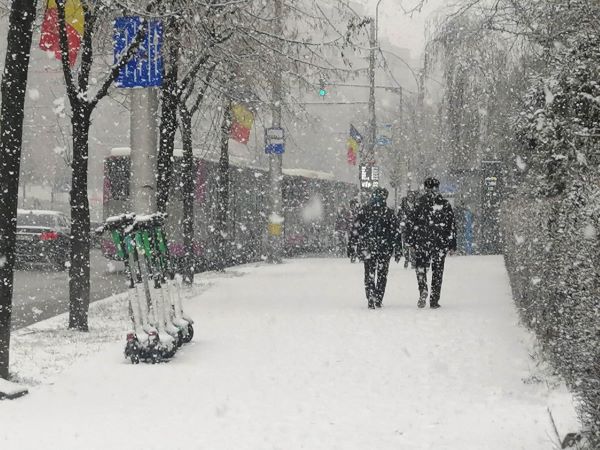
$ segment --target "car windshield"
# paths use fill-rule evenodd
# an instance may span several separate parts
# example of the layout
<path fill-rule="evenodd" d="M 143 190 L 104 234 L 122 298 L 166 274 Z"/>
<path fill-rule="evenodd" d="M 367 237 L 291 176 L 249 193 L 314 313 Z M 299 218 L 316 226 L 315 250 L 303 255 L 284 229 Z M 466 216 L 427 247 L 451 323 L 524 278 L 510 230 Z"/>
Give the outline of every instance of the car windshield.
<path fill-rule="evenodd" d="M 41 214 L 29 213 L 27 214 L 19 214 L 17 218 L 17 226 L 28 226 L 51 227 L 56 227 L 56 222 L 57 216 L 50 214 Z"/>

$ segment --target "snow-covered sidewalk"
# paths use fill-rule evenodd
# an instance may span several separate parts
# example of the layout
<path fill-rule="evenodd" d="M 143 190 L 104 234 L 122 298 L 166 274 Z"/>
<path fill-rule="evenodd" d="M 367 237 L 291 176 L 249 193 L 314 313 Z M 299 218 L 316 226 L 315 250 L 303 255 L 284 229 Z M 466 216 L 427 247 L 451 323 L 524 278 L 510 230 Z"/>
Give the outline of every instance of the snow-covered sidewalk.
<path fill-rule="evenodd" d="M 14 336 L 13 368 L 24 381 L 38 382 L 23 399 L 0 402 L 0 449 L 232 449 L 345 449 L 449 449 L 548 450 L 556 440 L 547 410 L 549 406 L 570 425 L 575 421 L 568 392 L 536 381 L 540 371 L 532 357 L 532 338 L 518 323 L 501 257 L 451 257 L 447 262 L 440 310 L 416 309 L 417 290 L 414 272 L 392 262 L 383 310 L 367 310 L 362 283 L 362 266 L 340 259 L 301 259 L 274 266 L 260 264 L 233 268 L 222 274 L 200 275 L 197 295 L 185 302 L 187 311 L 196 321 L 196 337 L 169 362 L 157 365 L 131 365 L 122 355 L 124 340 L 124 319 L 98 335 L 93 344 L 68 333 L 33 327 Z M 108 316 L 125 316 L 125 303 L 122 295 L 99 307 Z M 47 366 L 61 358 L 71 366 L 55 376 Z M 54 350 L 43 360 L 37 344 Z M 103 324 L 95 321 L 92 309 L 92 329 Z M 35 381 L 36 371 L 47 374 Z M 47 343 L 57 335 L 56 347 Z"/>

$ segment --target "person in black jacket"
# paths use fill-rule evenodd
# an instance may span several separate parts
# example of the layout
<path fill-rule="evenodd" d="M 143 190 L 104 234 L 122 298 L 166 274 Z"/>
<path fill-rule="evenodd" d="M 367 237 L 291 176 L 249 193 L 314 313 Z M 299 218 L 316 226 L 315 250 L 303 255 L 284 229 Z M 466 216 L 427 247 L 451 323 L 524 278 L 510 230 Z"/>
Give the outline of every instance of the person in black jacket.
<path fill-rule="evenodd" d="M 417 278 L 420 295 L 417 306 L 422 309 L 426 304 L 428 295 L 427 276 L 427 269 L 431 264 L 432 270 L 431 295 L 429 299 L 431 309 L 440 308 L 439 304 L 445 259 L 447 252 L 456 250 L 456 229 L 454 215 L 451 205 L 439 192 L 439 181 L 434 178 L 427 178 L 424 183 L 425 192 L 417 201 L 414 209 L 406 220 L 406 243 L 414 249 Z"/>
<path fill-rule="evenodd" d="M 403 246 L 403 254 L 405 258 L 404 268 L 408 268 L 409 264 L 411 264 L 412 268 L 415 268 L 414 254 L 409 245 L 406 244 L 406 227 L 407 217 L 410 217 L 414 209 L 417 196 L 417 191 L 410 190 L 405 197 L 402 198 L 400 207 L 398 211 L 398 218 Z"/>
<path fill-rule="evenodd" d="M 357 256 L 364 264 L 365 274 L 364 279 L 366 295 L 369 308 L 381 307 L 386 287 L 388 270 L 391 257 L 395 254 L 396 261 L 400 260 L 402 246 L 397 218 L 393 211 L 386 204 L 388 192 L 385 188 L 375 188 L 369 203 L 360 210 L 354 222 L 348 245 L 348 255 L 353 261 Z"/>

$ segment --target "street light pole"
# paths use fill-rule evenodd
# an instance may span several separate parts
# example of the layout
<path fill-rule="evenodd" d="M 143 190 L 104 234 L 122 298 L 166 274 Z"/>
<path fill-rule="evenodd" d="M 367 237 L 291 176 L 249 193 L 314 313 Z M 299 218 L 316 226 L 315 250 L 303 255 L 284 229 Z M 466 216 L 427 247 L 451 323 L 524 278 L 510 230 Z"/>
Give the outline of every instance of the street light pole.
<path fill-rule="evenodd" d="M 156 212 L 155 189 L 156 184 L 155 175 L 157 153 L 157 132 L 158 90 L 154 88 L 139 88 L 130 90 L 130 161 L 132 204 L 133 212 L 142 215 Z"/>
<path fill-rule="evenodd" d="M 361 165 L 372 167 L 375 165 L 375 149 L 377 129 L 375 105 L 375 76 L 376 52 L 378 49 L 378 12 L 380 4 L 382 0 L 379 0 L 376 5 L 375 18 L 370 21 L 369 68 L 369 128 L 367 136 L 366 150 L 361 157 Z M 359 172 L 359 180 L 361 175 Z"/>
<path fill-rule="evenodd" d="M 269 240 L 267 261 L 271 263 L 280 263 L 282 258 L 283 222 L 282 199 L 282 154 L 270 152 L 269 157 L 269 171 L 271 203 L 270 201 L 271 211 L 268 218 L 268 230 Z M 274 33 L 278 42 L 275 44 L 279 51 L 273 54 L 276 61 L 272 82 L 272 128 L 281 128 L 282 116 L 282 103 L 283 99 L 282 86 L 282 71 L 278 60 L 281 53 L 281 39 L 283 32 L 283 5 L 282 0 L 274 0 L 275 28 Z"/>
<path fill-rule="evenodd" d="M 378 0 L 377 5 L 376 3 L 375 22 L 375 40 L 378 46 L 378 13 L 379 7 L 382 1 L 383 0 Z"/>
<path fill-rule="evenodd" d="M 375 21 L 371 20 L 369 67 L 369 131 L 367 137 L 367 147 L 365 157 L 361 162 L 365 165 L 371 166 L 375 164 L 374 150 L 376 139 L 376 123 L 375 100 L 375 82 L 376 44 L 376 28 Z"/>

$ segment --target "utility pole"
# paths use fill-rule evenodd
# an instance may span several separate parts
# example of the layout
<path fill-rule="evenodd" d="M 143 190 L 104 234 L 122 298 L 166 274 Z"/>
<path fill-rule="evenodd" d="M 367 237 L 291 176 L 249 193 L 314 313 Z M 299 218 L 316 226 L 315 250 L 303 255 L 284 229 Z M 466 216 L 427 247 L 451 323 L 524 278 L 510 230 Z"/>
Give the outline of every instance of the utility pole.
<path fill-rule="evenodd" d="M 398 209 L 398 200 L 399 188 L 400 190 L 400 195 L 402 195 L 401 183 L 403 179 L 403 166 L 406 166 L 406 159 L 407 155 L 406 146 L 401 146 L 404 142 L 403 133 L 403 89 L 401 86 L 394 90 L 399 95 L 398 113 L 395 131 L 397 132 L 394 140 L 395 146 L 395 153 L 393 160 L 395 167 L 392 168 L 394 176 L 392 188 L 394 188 L 394 206 L 396 212 Z"/>
<path fill-rule="evenodd" d="M 156 209 L 155 196 L 155 173 L 157 153 L 157 131 L 158 95 L 157 88 L 135 88 L 130 90 L 131 111 L 130 116 L 130 144 L 131 178 L 132 210 L 137 214 L 147 214 L 154 213 Z"/>
<path fill-rule="evenodd" d="M 268 218 L 269 250 L 267 261 L 271 263 L 280 263 L 282 259 L 282 248 L 284 218 L 282 208 L 282 153 L 269 152 L 270 201 L 271 211 Z M 280 56 L 282 49 L 282 42 L 280 39 L 283 34 L 283 0 L 274 0 L 275 25 L 274 34 L 277 41 L 275 44 L 277 51 L 272 53 L 276 62 L 274 69 L 272 85 L 272 120 L 271 129 L 281 128 L 283 95 L 282 88 L 282 73 L 280 60 Z"/>
<path fill-rule="evenodd" d="M 372 185 L 375 162 L 376 125 L 375 106 L 375 69 L 377 42 L 376 31 L 377 26 L 376 19 L 370 19 L 370 34 L 369 43 L 370 47 L 369 56 L 369 97 L 368 102 L 369 120 L 368 129 L 366 134 L 365 145 L 360 147 L 359 154 L 359 183 L 361 196 L 364 200 L 369 194 Z"/>
<path fill-rule="evenodd" d="M 376 36 L 376 24 L 374 20 L 371 20 L 370 27 L 370 43 L 369 66 L 369 130 L 367 138 L 367 147 L 364 164 L 371 166 L 375 165 L 375 154 L 374 150 L 376 141 L 376 125 L 375 102 L 375 74 L 376 52 L 377 45 Z"/>
<path fill-rule="evenodd" d="M 426 50 L 424 56 L 423 68 L 420 70 L 418 82 L 417 113 L 417 142 L 422 143 L 423 142 L 424 126 L 424 109 L 425 87 L 425 80 L 428 67 L 428 55 Z M 423 165 L 425 149 L 419 143 L 417 146 L 420 163 L 418 165 L 414 163 L 414 168 L 417 173 L 416 174 L 409 172 L 411 175 L 408 179 L 409 187 L 412 181 L 411 178 L 416 175 L 420 181 L 424 176 L 425 171 Z"/>

